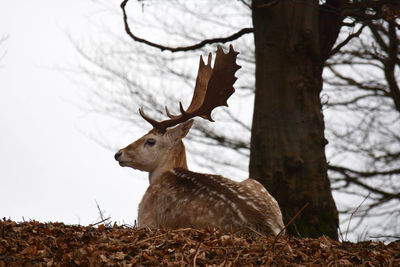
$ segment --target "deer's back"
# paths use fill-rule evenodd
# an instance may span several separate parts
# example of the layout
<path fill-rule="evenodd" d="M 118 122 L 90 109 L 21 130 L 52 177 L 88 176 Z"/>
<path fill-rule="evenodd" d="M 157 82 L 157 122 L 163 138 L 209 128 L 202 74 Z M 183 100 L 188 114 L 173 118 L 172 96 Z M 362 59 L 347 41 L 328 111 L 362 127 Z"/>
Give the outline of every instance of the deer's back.
<path fill-rule="evenodd" d="M 283 227 L 281 212 L 276 201 L 261 184 L 254 180 L 248 179 L 240 183 L 231 180 L 220 176 L 196 173 L 183 169 L 177 168 L 167 172 L 148 188 L 139 206 L 138 223 L 139 227 L 161 227 L 173 229 L 189 227 L 200 229 L 207 227 L 218 227 L 227 233 L 231 228 L 235 231 L 249 231 L 248 227 L 263 233 L 276 235 Z"/>

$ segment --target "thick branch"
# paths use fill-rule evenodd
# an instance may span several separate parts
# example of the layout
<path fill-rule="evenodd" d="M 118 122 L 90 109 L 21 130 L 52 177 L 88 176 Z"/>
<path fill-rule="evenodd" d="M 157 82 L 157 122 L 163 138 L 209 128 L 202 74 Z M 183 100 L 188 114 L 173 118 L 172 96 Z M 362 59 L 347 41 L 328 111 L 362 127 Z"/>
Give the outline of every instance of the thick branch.
<path fill-rule="evenodd" d="M 319 27 L 320 33 L 319 31 L 320 45 L 320 51 L 322 62 L 324 62 L 329 58 L 331 54 L 331 50 L 335 43 L 338 37 L 342 24 L 342 18 L 340 15 L 339 9 L 340 5 L 340 1 L 336 0 L 327 0 L 325 4 L 320 6 L 319 19 Z"/>
<path fill-rule="evenodd" d="M 359 20 L 367 20 L 382 19 L 382 7 L 386 6 L 392 9 L 398 9 L 399 5 L 398 0 L 381 0 L 377 1 L 371 0 L 364 0 L 352 1 L 346 0 L 341 2 L 341 8 L 343 17 L 349 16 Z M 367 10 L 374 11 L 375 14 L 368 14 Z"/>
<path fill-rule="evenodd" d="M 330 52 L 330 56 L 334 55 L 336 53 L 343 47 L 349 43 L 352 39 L 359 36 L 366 25 L 362 25 L 358 31 L 349 35 L 346 39 L 334 47 Z"/>
<path fill-rule="evenodd" d="M 397 59 L 398 53 L 398 49 L 399 45 L 396 33 L 396 30 L 393 24 L 389 24 L 389 35 L 388 33 L 389 40 L 389 44 L 387 54 L 388 52 L 388 57 L 385 63 L 385 75 L 388 82 L 389 88 L 396 108 L 400 113 L 400 89 L 397 83 L 395 76 L 395 70 Z"/>
<path fill-rule="evenodd" d="M 121 3 L 121 7 L 123 12 L 123 16 L 125 28 L 126 33 L 135 41 L 160 49 L 162 51 L 166 50 L 172 52 L 177 52 L 195 50 L 203 47 L 208 44 L 219 43 L 224 43 L 235 40 L 246 34 L 253 32 L 253 28 L 244 28 L 233 34 L 227 37 L 215 38 L 210 39 L 206 39 L 196 44 L 188 46 L 180 47 L 170 47 L 158 44 L 139 37 L 133 34 L 130 29 L 128 22 L 128 19 L 125 8 L 126 5 L 129 0 L 125 0 Z"/>

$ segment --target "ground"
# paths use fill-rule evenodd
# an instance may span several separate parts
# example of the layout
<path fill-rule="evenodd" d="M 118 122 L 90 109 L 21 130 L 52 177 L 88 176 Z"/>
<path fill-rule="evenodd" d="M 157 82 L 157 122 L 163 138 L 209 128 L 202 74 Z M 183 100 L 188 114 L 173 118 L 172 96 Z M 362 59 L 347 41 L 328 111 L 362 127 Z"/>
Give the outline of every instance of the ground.
<path fill-rule="evenodd" d="M 18 223 L 8 220 L 1 220 L 0 225 L 0 267 L 7 266 L 400 266 L 400 241 L 385 244 L 380 242 L 369 242 L 355 243 L 334 241 L 324 236 L 317 239 L 301 239 L 285 236 L 277 239 L 254 233 L 254 235 L 224 234 L 217 230 L 199 230 L 189 229 L 167 230 L 137 229 L 127 226 L 106 226 L 102 224 L 87 226 L 73 226 L 60 223 L 41 223 L 34 221 Z"/>

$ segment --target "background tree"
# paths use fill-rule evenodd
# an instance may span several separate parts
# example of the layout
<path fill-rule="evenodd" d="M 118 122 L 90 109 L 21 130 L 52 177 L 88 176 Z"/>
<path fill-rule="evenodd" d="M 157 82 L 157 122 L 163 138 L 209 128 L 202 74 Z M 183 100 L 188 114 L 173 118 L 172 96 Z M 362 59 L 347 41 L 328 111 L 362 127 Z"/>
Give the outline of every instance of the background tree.
<path fill-rule="evenodd" d="M 398 236 L 400 232 L 398 227 L 400 218 L 398 209 L 400 193 L 400 104 L 400 94 L 399 85 L 396 79 L 399 75 L 399 25 L 394 21 L 365 21 L 353 34 L 361 37 L 352 39 L 346 47 L 339 51 L 327 62 L 326 89 L 325 93 L 329 96 L 326 106 L 329 111 L 327 134 L 330 140 L 334 140 L 330 153 L 331 162 L 329 166 L 331 182 L 334 190 L 352 196 L 356 195 L 365 200 L 364 204 L 352 218 L 360 218 L 354 222 L 354 226 L 359 225 L 362 220 L 375 218 L 386 223 L 381 225 L 382 229 L 369 229 L 371 236 L 381 236 L 382 232 L 391 233 Z M 354 206 L 349 206 L 342 212 L 350 214 L 354 211 Z M 348 162 L 344 159 L 353 159 Z"/>
<path fill-rule="evenodd" d="M 260 179 L 279 201 L 287 218 L 294 215 L 306 201 L 313 201 L 311 205 L 290 231 L 304 235 L 313 236 L 325 233 L 336 236 L 335 212 L 326 175 L 326 162 L 324 153 L 323 122 L 320 110 L 319 94 L 322 87 L 321 74 L 325 60 L 348 45 L 351 39 L 359 35 L 353 33 L 347 34 L 342 30 L 343 36 L 332 49 L 342 26 L 349 28 L 359 27 L 360 21 L 375 20 L 383 15 L 380 7 L 365 9 L 367 1 L 362 1 L 352 5 L 337 1 L 315 2 L 294 1 L 286 3 L 277 1 L 263 2 L 254 1 L 252 14 L 249 4 L 243 1 L 227 1 L 216 4 L 182 3 L 178 4 L 150 2 L 152 7 L 144 6 L 144 12 L 149 21 L 139 19 L 130 22 L 138 36 L 146 35 L 141 30 L 151 25 L 153 41 L 170 45 L 194 43 L 201 40 L 224 36 L 232 38 L 250 32 L 248 28 L 242 29 L 242 25 L 251 25 L 249 19 L 253 13 L 256 42 L 257 60 L 257 82 L 256 99 L 261 99 L 258 92 L 267 96 L 265 102 L 261 102 L 262 109 L 256 109 L 253 121 L 252 147 L 250 173 Z M 77 48 L 85 58 L 99 68 L 95 70 L 87 65 L 82 65 L 82 70 L 93 77 L 102 90 L 95 89 L 99 98 L 91 98 L 98 110 L 131 121 L 137 112 L 137 106 L 146 103 L 156 108 L 161 116 L 165 103 L 170 99 L 180 99 L 191 93 L 194 79 L 193 56 L 197 61 L 198 51 L 174 54 L 158 52 L 138 43 L 131 43 L 126 38 L 115 36 L 119 45 L 102 44 L 90 52 Z M 252 36 L 247 35 L 233 42 L 236 49 L 240 51 L 240 63 L 243 67 L 239 77 L 236 96 L 232 97 L 232 107 L 239 106 L 236 110 L 232 108 L 216 114 L 217 121 L 228 125 L 223 127 L 198 122 L 191 141 L 203 144 L 195 150 L 203 155 L 197 158 L 197 163 L 209 170 L 211 166 L 218 168 L 225 162 L 224 172 L 230 174 L 238 169 L 245 170 L 247 165 L 243 159 L 249 156 L 251 105 L 254 88 L 254 52 Z M 168 21 L 153 20 L 152 11 L 166 12 L 171 8 L 178 16 L 170 16 Z M 153 92 L 154 82 L 150 86 L 140 81 L 139 73 L 156 80 L 164 90 Z M 219 154 L 216 150 L 231 150 L 230 157 L 223 162 L 213 156 Z M 187 21 L 188 17 L 196 25 L 204 26 L 189 29 Z M 330 153 L 333 157 L 339 154 L 334 146 Z M 353 188 L 350 183 L 348 187 L 336 186 L 337 190 Z M 355 20 L 342 22 L 350 14 Z M 213 160 L 204 163 L 204 154 Z M 270 138 L 267 143 L 256 135 Z M 329 137 L 341 138 L 328 131 Z M 331 97 L 327 106 L 333 108 Z M 192 59 L 188 67 L 185 59 Z M 162 82 L 165 76 L 169 77 L 167 82 Z M 266 25 L 264 18 L 271 19 Z M 213 29 L 211 38 L 208 29 Z M 213 39 L 205 42 L 222 41 Z M 233 130 L 223 132 L 228 127 Z M 177 92 L 174 87 L 183 89 Z M 296 135 L 293 129 L 300 130 Z M 179 82 L 183 78 L 184 85 Z M 335 138 L 331 143 L 337 143 Z M 208 154 L 203 151 L 213 151 Z M 282 184 L 288 185 L 287 189 Z"/>

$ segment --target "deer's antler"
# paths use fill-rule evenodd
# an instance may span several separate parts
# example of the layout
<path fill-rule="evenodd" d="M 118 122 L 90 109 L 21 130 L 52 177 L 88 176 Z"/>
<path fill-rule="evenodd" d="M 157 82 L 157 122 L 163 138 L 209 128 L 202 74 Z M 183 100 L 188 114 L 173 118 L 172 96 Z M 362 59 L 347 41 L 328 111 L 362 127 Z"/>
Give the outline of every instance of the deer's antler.
<path fill-rule="evenodd" d="M 228 98 L 235 92 L 233 85 L 237 79 L 234 75 L 237 70 L 242 67 L 236 64 L 236 58 L 239 53 L 234 50 L 231 44 L 228 54 L 224 54 L 222 47 L 218 45 L 215 59 L 214 68 L 211 68 L 212 53 L 209 53 L 207 65 L 200 56 L 200 60 L 198 74 L 192 100 L 187 110 L 184 109 L 181 103 L 179 102 L 181 114 L 179 115 L 174 115 L 169 112 L 167 107 L 165 107 L 167 115 L 170 119 L 159 122 L 147 116 L 143 111 L 143 107 L 139 109 L 140 115 L 147 121 L 159 132 L 164 133 L 168 127 L 171 127 L 197 116 L 213 121 L 211 114 L 212 110 L 219 106 L 228 106 L 227 103 Z"/>

